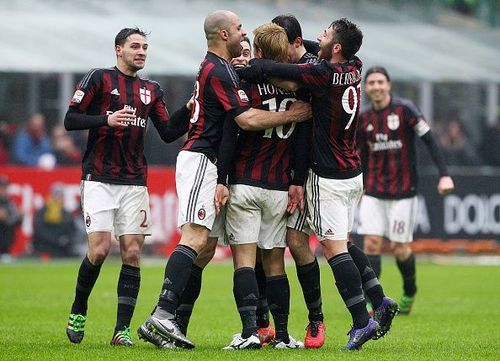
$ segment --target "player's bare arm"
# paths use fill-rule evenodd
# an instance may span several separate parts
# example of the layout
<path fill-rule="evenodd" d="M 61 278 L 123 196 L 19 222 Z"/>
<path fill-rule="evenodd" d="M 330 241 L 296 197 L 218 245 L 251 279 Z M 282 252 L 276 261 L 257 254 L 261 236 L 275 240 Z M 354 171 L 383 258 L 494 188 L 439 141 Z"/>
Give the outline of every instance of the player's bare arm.
<path fill-rule="evenodd" d="M 309 103 L 301 101 L 297 101 L 293 103 L 288 111 L 280 112 L 272 112 L 251 108 L 235 118 L 236 123 L 244 130 L 249 130 L 253 131 L 258 130 L 262 130 L 274 127 L 293 122 L 301 122 L 310 119 L 312 116 L 312 111 Z"/>

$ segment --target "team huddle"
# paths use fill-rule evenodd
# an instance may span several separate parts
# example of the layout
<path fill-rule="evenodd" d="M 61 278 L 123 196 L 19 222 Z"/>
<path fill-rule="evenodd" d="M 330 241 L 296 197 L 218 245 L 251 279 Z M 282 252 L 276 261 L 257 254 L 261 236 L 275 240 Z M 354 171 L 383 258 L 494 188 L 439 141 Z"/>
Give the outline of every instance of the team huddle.
<path fill-rule="evenodd" d="M 313 232 L 321 243 L 325 258 L 332 269 L 336 286 L 353 321 L 345 349 L 358 351 L 366 341 L 379 339 L 388 333 L 400 306 L 385 294 L 380 281 L 380 246 L 384 237 L 391 241 L 403 280 L 402 313 L 409 313 L 416 293 L 415 260 L 410 248 L 416 205 L 414 133 L 424 140 L 440 170 L 439 193 L 452 191 L 453 183 L 424 118 L 411 102 L 390 96 L 390 77 L 383 67 L 370 68 L 365 75 L 365 88 L 373 107 L 360 115 L 362 61 L 356 56 L 364 37 L 357 25 L 344 18 L 332 22 L 317 38 L 317 42 L 303 41 L 300 24 L 293 15 L 282 15 L 255 29 L 252 45 L 236 14 L 220 10 L 205 17 L 204 28 L 208 48 L 196 78 L 192 98 L 171 116 L 167 113 L 160 84 L 137 77 L 137 72 L 144 67 L 148 49 L 147 35 L 139 29 L 123 28 L 115 38 L 116 67 L 92 70 L 79 82 L 65 119 L 66 130 L 90 129 L 82 170 L 82 207 L 88 234 L 88 252 L 79 269 L 75 294 L 66 331 L 71 342 L 80 343 L 84 336 L 88 299 L 111 246 L 112 233 L 119 239 L 122 263 L 118 284 L 118 311 L 111 345 L 133 346 L 129 328 L 140 287 L 140 256 L 145 236 L 150 235 L 151 225 L 147 186 L 147 165 L 143 150 L 147 119 L 151 119 L 164 142 L 171 142 L 187 133 L 187 139 L 176 160 L 176 186 L 179 199 L 178 223 L 182 237 L 167 262 L 159 301 L 137 331 L 140 338 L 160 348 L 195 348 L 195 344 L 187 336 L 189 320 L 201 289 L 202 272 L 212 258 L 219 241 L 231 247 L 234 266 L 233 293 L 243 328 L 224 349 L 257 349 L 265 345 L 280 349 L 321 348 L 326 340 L 318 261 L 307 243 Z M 303 343 L 288 333 L 290 290 L 284 260 L 286 246 L 291 250 L 308 313 L 308 323 Z M 361 198 L 360 233 L 365 235 L 365 253 L 349 240 L 356 208 Z M 394 173 L 387 182 L 387 169 Z"/>

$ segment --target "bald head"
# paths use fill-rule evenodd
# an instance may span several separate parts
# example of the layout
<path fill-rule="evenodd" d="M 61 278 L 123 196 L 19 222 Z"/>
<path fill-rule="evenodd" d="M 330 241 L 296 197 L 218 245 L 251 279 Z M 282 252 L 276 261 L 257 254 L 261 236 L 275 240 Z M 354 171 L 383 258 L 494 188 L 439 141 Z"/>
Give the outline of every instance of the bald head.
<path fill-rule="evenodd" d="M 224 10 L 218 10 L 211 13 L 205 18 L 204 27 L 205 34 L 208 41 L 213 40 L 221 29 L 228 29 L 230 26 L 233 20 L 238 18 L 237 15 L 230 11 Z"/>

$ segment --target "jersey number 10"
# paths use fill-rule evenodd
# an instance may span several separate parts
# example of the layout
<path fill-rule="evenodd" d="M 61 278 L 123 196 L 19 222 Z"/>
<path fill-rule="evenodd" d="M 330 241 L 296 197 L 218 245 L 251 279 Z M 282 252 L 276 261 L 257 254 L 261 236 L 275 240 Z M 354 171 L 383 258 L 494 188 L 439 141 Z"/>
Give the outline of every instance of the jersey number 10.
<path fill-rule="evenodd" d="M 276 98 L 272 98 L 262 102 L 263 105 L 268 105 L 269 111 L 277 111 L 279 112 L 286 111 L 288 105 L 296 101 L 296 98 L 286 98 L 281 101 L 278 106 Z M 263 137 L 266 138 L 271 138 L 274 130 L 280 139 L 286 139 L 290 137 L 293 132 L 295 128 L 296 123 L 291 123 L 290 129 L 283 135 L 283 125 L 273 128 L 269 128 L 265 130 Z"/>

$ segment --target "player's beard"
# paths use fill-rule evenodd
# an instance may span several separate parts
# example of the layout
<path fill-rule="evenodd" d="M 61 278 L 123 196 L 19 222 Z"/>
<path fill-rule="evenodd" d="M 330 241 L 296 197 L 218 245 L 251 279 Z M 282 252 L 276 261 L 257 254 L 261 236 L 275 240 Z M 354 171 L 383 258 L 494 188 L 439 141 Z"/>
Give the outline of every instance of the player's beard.
<path fill-rule="evenodd" d="M 320 59 L 324 59 L 328 61 L 330 61 L 332 57 L 332 53 L 334 44 L 332 40 L 331 42 L 327 43 L 325 46 L 320 48 L 320 52 L 319 57 Z"/>

